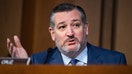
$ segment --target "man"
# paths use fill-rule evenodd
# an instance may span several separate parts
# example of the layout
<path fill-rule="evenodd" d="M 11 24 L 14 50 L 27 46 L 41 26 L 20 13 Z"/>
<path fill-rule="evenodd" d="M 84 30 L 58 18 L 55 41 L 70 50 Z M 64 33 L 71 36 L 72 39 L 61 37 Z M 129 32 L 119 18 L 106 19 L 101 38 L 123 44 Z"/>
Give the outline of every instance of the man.
<path fill-rule="evenodd" d="M 88 23 L 86 19 L 86 15 L 83 9 L 79 6 L 74 5 L 72 4 L 64 3 L 55 7 L 52 11 L 50 17 L 50 24 L 49 31 L 51 35 L 53 41 L 55 41 L 56 45 L 57 46 L 53 49 L 49 48 L 48 50 L 38 53 L 34 54 L 31 56 L 31 60 L 33 64 L 56 64 L 73 65 L 71 64 L 85 66 L 89 64 L 126 64 L 126 60 L 125 55 L 119 52 L 109 50 L 98 47 L 92 45 L 87 42 L 88 30 Z M 28 56 L 25 50 L 22 46 L 17 36 L 14 36 L 14 40 L 16 45 L 15 47 L 11 42 L 9 38 L 7 40 L 7 46 L 12 57 L 23 58 L 27 58 Z"/>

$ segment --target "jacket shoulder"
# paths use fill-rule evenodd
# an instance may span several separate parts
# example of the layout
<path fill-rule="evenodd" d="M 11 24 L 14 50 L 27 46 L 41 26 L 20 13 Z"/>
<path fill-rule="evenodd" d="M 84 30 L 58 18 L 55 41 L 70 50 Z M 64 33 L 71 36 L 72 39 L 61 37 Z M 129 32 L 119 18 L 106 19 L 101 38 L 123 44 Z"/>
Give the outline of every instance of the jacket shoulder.
<path fill-rule="evenodd" d="M 93 55 L 96 55 L 96 58 L 99 58 L 97 60 L 104 64 L 126 64 L 126 58 L 124 54 L 124 53 L 119 52 L 114 50 L 111 50 L 99 47 L 91 45 L 89 45 L 88 49 L 89 47 L 89 54 Z M 93 54 L 91 54 L 91 53 L 92 53 Z"/>
<path fill-rule="evenodd" d="M 48 54 L 51 50 L 51 48 L 48 48 L 50 49 L 37 53 L 31 55 L 31 60 L 32 64 L 44 64 L 48 56 Z"/>

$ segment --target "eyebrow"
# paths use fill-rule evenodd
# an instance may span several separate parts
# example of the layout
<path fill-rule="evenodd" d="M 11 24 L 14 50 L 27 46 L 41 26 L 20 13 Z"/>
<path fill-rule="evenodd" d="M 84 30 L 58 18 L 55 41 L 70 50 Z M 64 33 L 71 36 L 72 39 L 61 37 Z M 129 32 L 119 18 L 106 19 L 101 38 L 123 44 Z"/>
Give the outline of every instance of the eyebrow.
<path fill-rule="evenodd" d="M 76 21 L 82 22 L 78 19 L 74 19 L 73 18 L 72 23 Z M 64 21 L 60 22 L 56 25 L 64 24 L 66 22 Z"/>
<path fill-rule="evenodd" d="M 64 24 L 66 22 L 62 21 L 64 22 L 60 22 L 56 25 Z"/>
<path fill-rule="evenodd" d="M 73 19 L 75 20 L 71 20 L 74 22 L 77 21 L 81 22 L 81 21 L 77 19 Z"/>

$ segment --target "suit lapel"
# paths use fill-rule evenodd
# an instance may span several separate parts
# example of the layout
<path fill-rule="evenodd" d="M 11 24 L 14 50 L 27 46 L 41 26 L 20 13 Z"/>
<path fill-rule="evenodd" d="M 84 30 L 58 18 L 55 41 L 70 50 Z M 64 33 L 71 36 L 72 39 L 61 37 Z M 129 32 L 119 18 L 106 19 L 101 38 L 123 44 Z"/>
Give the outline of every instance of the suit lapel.
<path fill-rule="evenodd" d="M 100 63 L 99 59 L 98 59 L 100 55 L 100 53 L 99 49 L 98 49 L 94 46 L 90 45 L 92 44 L 87 43 L 88 53 L 88 64 L 96 64 Z"/>
<path fill-rule="evenodd" d="M 53 49 L 53 50 L 50 54 L 52 55 L 50 55 L 47 63 L 50 64 L 63 64 L 63 62 L 61 54 L 59 50 L 57 49 L 59 48 L 57 48 Z"/>

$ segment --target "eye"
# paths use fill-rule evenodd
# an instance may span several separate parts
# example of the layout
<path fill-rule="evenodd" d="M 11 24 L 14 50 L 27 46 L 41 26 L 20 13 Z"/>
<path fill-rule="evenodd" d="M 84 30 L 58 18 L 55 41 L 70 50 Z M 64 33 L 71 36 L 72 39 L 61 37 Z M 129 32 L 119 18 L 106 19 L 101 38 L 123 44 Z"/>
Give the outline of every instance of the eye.
<path fill-rule="evenodd" d="M 74 24 L 73 25 L 74 28 L 79 28 L 81 24 L 80 23 L 76 23 Z"/>
<path fill-rule="evenodd" d="M 63 26 L 59 26 L 58 29 L 60 30 L 64 30 L 66 27 L 64 24 Z"/>

